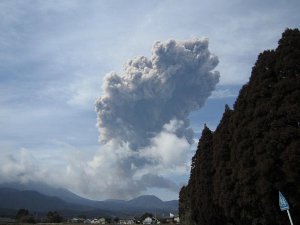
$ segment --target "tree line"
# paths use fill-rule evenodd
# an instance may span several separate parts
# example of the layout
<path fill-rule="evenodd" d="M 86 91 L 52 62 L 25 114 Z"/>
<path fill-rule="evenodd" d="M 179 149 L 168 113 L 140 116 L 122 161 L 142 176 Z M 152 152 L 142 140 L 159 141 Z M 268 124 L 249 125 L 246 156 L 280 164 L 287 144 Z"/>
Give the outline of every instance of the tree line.
<path fill-rule="evenodd" d="M 38 222 L 36 217 L 31 213 L 30 213 L 28 209 L 19 209 L 16 215 L 16 219 L 18 222 L 25 223 L 34 223 Z M 53 223 L 58 223 L 63 222 L 64 218 L 56 211 L 49 211 L 46 216 L 45 221 L 42 222 Z"/>
<path fill-rule="evenodd" d="M 249 82 L 243 86 L 232 110 L 226 105 L 222 119 L 214 132 L 205 126 L 198 144 L 196 152 L 192 159 L 190 176 L 188 184 L 181 189 L 179 195 L 179 212 L 182 225 L 233 225 L 237 224 L 250 225 L 276 225 L 289 223 L 286 213 L 280 211 L 278 203 L 278 191 L 284 192 L 291 206 L 290 210 L 295 224 L 300 224 L 300 33 L 298 29 L 287 29 L 282 35 L 276 50 L 267 50 L 260 54 L 253 68 Z"/>

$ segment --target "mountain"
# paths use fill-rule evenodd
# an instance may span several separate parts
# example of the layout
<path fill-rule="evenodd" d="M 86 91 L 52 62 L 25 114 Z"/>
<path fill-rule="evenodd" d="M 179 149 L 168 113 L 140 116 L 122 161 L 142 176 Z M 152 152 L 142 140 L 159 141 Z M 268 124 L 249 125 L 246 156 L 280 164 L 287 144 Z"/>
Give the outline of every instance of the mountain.
<path fill-rule="evenodd" d="M 155 213 L 158 215 L 169 214 L 170 212 L 174 214 L 178 212 L 178 202 L 177 200 L 169 201 L 163 201 L 153 195 L 143 195 L 128 201 L 120 200 L 112 200 L 100 201 L 96 202 L 93 206 L 98 208 L 101 209 L 105 209 L 116 212 L 117 211 L 127 215 L 140 215 L 146 212 Z"/>
<path fill-rule="evenodd" d="M 61 210 L 74 210 L 83 211 L 92 210 L 93 208 L 81 205 L 78 205 L 66 202 L 56 197 L 47 196 L 40 193 L 36 191 L 21 191 L 9 188 L 0 188 L 0 208 L 13 209 L 17 209 L 24 208 L 29 209 L 34 211 L 38 211 Z"/>
<path fill-rule="evenodd" d="M 16 211 L 21 208 L 25 208 L 31 211 L 39 212 L 41 214 L 45 214 L 46 212 L 55 210 L 63 213 L 63 215 L 67 217 L 78 216 L 79 214 L 83 214 L 87 216 L 117 216 L 121 217 L 130 215 L 132 216 L 137 215 L 139 216 L 146 212 L 157 213 L 157 215 L 167 214 L 171 212 L 173 213 L 177 213 L 178 207 L 178 202 L 177 200 L 165 202 L 154 196 L 142 196 L 128 201 L 120 200 L 116 200 L 94 201 L 82 198 L 65 189 L 58 189 L 54 188 L 50 193 L 51 187 L 48 187 L 42 191 L 56 195 L 56 196 L 50 196 L 31 190 L 19 190 L 12 188 L 8 188 L 6 183 L 5 187 L 0 187 L 0 215 L 15 215 Z M 67 192 L 67 197 L 62 195 Z M 64 196 L 63 199 L 58 197 L 57 196 Z M 25 188 L 20 185 L 19 189 Z M 31 184 L 30 188 L 35 188 Z M 37 189 L 42 186 L 38 185 Z M 59 190 L 63 190 L 60 194 Z M 27 185 L 26 189 L 29 188 Z"/>
<path fill-rule="evenodd" d="M 11 188 L 16 190 L 25 191 L 31 191 L 33 190 L 47 196 L 57 197 L 64 202 L 87 207 L 98 210 L 107 211 L 107 213 L 122 215 L 136 215 L 141 214 L 145 212 L 156 212 L 162 214 L 171 213 L 178 213 L 178 200 L 168 201 L 164 202 L 155 196 L 151 195 L 144 195 L 128 201 L 122 200 L 113 199 L 109 199 L 104 201 L 95 201 L 83 198 L 79 196 L 64 188 L 60 188 L 52 187 L 46 184 L 34 182 L 25 183 L 25 184 L 14 182 L 16 183 L 8 183 L 0 184 L 0 188 Z"/>
<path fill-rule="evenodd" d="M 33 182 L 23 183 L 15 182 L 12 182 L 8 183 L 4 183 L 0 184 L 0 188 L 10 188 L 23 191 L 28 190 L 33 190 L 45 195 L 50 196 L 57 197 L 63 200 L 64 201 L 76 204 L 88 205 L 93 206 L 94 202 L 94 201 L 87 199 L 81 197 L 77 195 L 66 189 L 62 188 L 55 187 L 39 182 Z"/>
<path fill-rule="evenodd" d="M 190 178 L 187 186 L 181 188 L 179 202 L 179 212 L 182 224 L 223 225 L 241 224 L 246 225 L 269 225 L 290 224 L 286 212 L 281 212 L 279 208 L 278 191 L 280 190 L 286 197 L 290 205 L 290 211 L 295 224 L 300 224 L 300 109 L 300 31 L 287 29 L 282 35 L 276 50 L 265 51 L 259 55 L 252 72 L 249 82 L 242 87 L 232 110 L 227 105 L 222 118 L 214 133 L 206 125 L 198 144 L 196 152 L 192 160 Z"/>
<path fill-rule="evenodd" d="M 138 208 L 142 211 L 149 211 L 163 214 L 172 212 L 173 213 L 177 213 L 178 209 L 178 202 L 177 200 L 167 201 L 163 201 L 155 196 L 153 195 L 142 195 L 144 196 L 140 196 L 129 201 L 127 201 L 126 205 L 131 207 L 134 208 Z"/>
<path fill-rule="evenodd" d="M 155 196 L 153 195 L 143 195 L 145 196 L 140 196 L 131 200 L 127 202 L 127 206 L 128 205 L 139 207 L 143 207 L 147 206 L 149 208 L 153 208 L 157 207 L 159 208 L 163 208 L 164 204 L 164 202 Z"/>

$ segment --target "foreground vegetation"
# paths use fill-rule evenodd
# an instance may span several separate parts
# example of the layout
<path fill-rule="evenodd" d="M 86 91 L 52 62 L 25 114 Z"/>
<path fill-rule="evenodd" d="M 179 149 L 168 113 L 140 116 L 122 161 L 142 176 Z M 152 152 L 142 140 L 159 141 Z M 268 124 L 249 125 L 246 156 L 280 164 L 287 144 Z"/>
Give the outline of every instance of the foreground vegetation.
<path fill-rule="evenodd" d="M 278 190 L 282 191 L 288 199 L 295 224 L 300 224 L 300 94 L 300 33 L 298 29 L 284 31 L 277 50 L 268 50 L 259 55 L 257 62 L 253 68 L 250 80 L 241 90 L 233 110 L 226 106 L 222 119 L 214 133 L 205 126 L 196 153 L 193 158 L 189 184 L 180 190 L 179 211 L 181 222 L 186 225 L 196 224 L 203 225 L 228 225 L 232 224 L 255 225 L 276 225 L 289 223 L 286 213 L 280 211 L 278 204 Z"/>

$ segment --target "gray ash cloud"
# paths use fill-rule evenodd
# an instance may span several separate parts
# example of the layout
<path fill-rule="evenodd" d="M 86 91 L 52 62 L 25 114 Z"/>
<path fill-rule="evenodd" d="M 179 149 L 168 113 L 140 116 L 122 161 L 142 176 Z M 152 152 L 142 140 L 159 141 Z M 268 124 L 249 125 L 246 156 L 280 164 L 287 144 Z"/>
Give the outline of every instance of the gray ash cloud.
<path fill-rule="evenodd" d="M 188 116 L 190 112 L 200 109 L 211 94 L 219 80 L 219 73 L 214 70 L 218 63 L 218 58 L 209 52 L 207 39 L 194 39 L 192 40 L 179 42 L 172 40 L 163 43 L 158 41 L 153 45 L 151 58 L 141 57 L 130 60 L 125 66 L 122 75 L 112 72 L 106 76 L 103 88 L 105 93 L 96 101 L 96 109 L 98 116 L 98 125 L 100 133 L 100 140 L 104 143 L 114 139 L 120 142 L 129 144 L 130 148 L 134 150 L 144 147 L 150 144 L 150 140 L 162 131 L 163 127 L 172 120 L 180 121 L 174 131 L 177 137 L 181 138 L 184 137 L 192 144 L 193 133 L 189 123 Z"/>

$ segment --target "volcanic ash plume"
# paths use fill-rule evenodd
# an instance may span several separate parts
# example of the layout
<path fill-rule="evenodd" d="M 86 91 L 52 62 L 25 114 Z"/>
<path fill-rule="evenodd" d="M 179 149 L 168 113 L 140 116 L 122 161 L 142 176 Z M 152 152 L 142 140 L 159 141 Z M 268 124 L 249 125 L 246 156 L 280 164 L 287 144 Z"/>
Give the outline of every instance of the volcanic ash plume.
<path fill-rule="evenodd" d="M 208 40 L 192 39 L 194 40 L 179 42 L 172 40 L 165 43 L 157 42 L 153 45 L 151 58 L 141 57 L 133 59 L 126 64 L 122 75 L 112 72 L 105 77 L 103 96 L 98 99 L 96 103 L 96 108 L 98 115 L 98 125 L 100 133 L 100 140 L 104 143 L 113 140 L 123 143 L 127 143 L 132 150 L 144 147 L 150 144 L 150 140 L 162 131 L 164 126 L 168 124 L 172 121 L 177 121 L 172 132 L 179 138 L 185 137 L 189 143 L 192 143 L 193 132 L 189 125 L 188 116 L 190 112 L 201 108 L 214 89 L 219 80 L 219 73 L 212 70 L 218 65 L 218 58 L 210 53 L 208 49 Z"/>
<path fill-rule="evenodd" d="M 210 53 L 208 49 L 208 40 L 195 39 L 190 41 L 178 42 L 172 40 L 165 43 L 157 42 L 153 45 L 151 58 L 142 57 L 131 60 L 126 64 L 122 75 L 112 72 L 105 77 L 103 88 L 103 95 L 96 101 L 96 108 L 98 115 L 98 125 L 100 133 L 100 139 L 103 144 L 101 149 L 89 165 L 89 169 L 95 176 L 102 178 L 95 192 L 100 192 L 115 198 L 132 197 L 150 188 L 160 188 L 177 193 L 179 185 L 174 181 L 178 175 L 186 174 L 186 156 L 193 139 L 193 132 L 189 125 L 188 116 L 190 112 L 201 108 L 214 89 L 219 79 L 219 72 L 213 71 L 218 63 L 218 58 Z"/>

